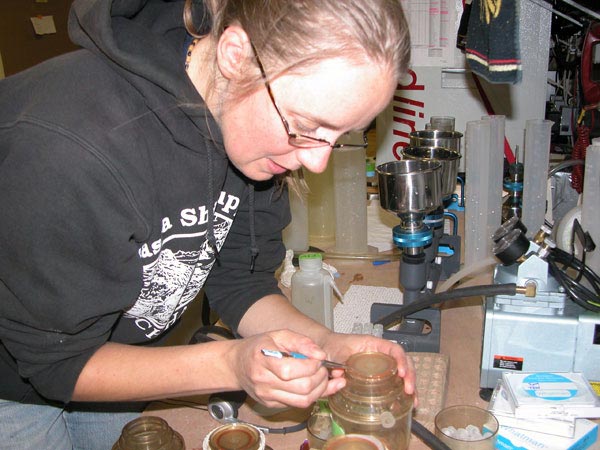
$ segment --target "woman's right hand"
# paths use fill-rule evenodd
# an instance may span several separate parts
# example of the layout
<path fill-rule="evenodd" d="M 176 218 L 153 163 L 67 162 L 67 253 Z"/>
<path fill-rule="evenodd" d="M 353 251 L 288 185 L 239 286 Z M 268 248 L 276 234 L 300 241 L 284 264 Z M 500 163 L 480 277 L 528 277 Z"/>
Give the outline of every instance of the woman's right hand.
<path fill-rule="evenodd" d="M 326 396 L 340 389 L 346 383 L 344 378 L 329 379 L 328 370 L 322 366 L 320 360 L 326 359 L 326 353 L 308 337 L 288 330 L 277 330 L 238 340 L 227 355 L 228 363 L 237 377 L 241 388 L 256 400 L 270 408 L 289 406 L 304 408 L 308 407 L 321 397 Z M 283 358 L 269 357 L 262 354 L 261 349 L 303 353 L 309 359 Z"/>

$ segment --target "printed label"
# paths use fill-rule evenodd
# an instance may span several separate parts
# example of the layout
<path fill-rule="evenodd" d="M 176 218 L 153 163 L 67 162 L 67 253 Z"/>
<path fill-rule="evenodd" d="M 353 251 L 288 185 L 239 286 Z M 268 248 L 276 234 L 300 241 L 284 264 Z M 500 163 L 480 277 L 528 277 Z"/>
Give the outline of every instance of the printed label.
<path fill-rule="evenodd" d="M 522 371 L 524 359 L 520 357 L 516 357 L 500 355 L 494 355 L 493 367 L 496 368 L 506 370 L 513 370 Z"/>
<path fill-rule="evenodd" d="M 533 397 L 556 401 L 566 400 L 572 398 L 577 395 L 578 389 L 576 384 L 571 380 L 559 374 L 547 373 L 536 373 L 523 378 L 522 386 L 523 390 L 529 395 Z"/>

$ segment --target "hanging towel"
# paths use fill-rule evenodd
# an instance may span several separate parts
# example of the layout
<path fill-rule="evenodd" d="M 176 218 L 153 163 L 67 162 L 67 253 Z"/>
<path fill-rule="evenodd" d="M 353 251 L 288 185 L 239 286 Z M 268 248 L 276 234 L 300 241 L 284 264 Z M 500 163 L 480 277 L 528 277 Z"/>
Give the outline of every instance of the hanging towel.
<path fill-rule="evenodd" d="M 519 41 L 519 14 L 517 0 L 473 0 L 469 17 L 465 51 L 467 60 L 472 70 L 492 83 L 503 83 L 514 84 L 520 82 L 522 75 Z"/>

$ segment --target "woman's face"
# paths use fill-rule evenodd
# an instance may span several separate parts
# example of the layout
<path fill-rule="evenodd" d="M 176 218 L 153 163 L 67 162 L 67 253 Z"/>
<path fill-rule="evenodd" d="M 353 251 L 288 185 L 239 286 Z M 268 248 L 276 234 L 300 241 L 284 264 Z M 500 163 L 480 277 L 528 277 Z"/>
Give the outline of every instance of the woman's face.
<path fill-rule="evenodd" d="M 273 96 L 283 116 L 287 121 L 292 132 L 326 140 L 333 143 L 345 132 L 366 128 L 376 116 L 390 101 L 396 86 L 396 81 L 388 70 L 375 64 L 355 65 L 343 59 L 321 61 L 308 75 L 293 74 L 279 77 L 271 83 Z M 267 180 L 276 175 L 303 167 L 312 172 L 319 173 L 325 170 L 332 148 L 326 144 L 312 148 L 298 148 L 289 144 L 286 131 L 265 87 L 237 102 L 228 103 L 227 109 L 222 110 L 221 123 L 226 151 L 230 160 L 240 171 L 253 180 Z"/>

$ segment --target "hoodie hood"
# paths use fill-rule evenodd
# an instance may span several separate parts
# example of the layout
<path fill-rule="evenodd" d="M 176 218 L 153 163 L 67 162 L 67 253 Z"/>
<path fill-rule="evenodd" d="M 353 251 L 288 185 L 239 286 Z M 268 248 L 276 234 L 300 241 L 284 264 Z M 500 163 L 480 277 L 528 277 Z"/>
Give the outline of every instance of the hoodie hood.
<path fill-rule="evenodd" d="M 214 203 L 215 190 L 213 174 L 216 161 L 226 159 L 221 131 L 185 71 L 185 58 L 191 39 L 183 24 L 184 0 L 76 0 L 72 6 L 69 18 L 69 33 L 73 42 L 91 51 L 108 62 L 114 69 L 142 94 L 148 106 L 160 119 L 170 131 L 175 141 L 194 151 L 198 146 L 197 133 L 213 141 L 220 154 L 216 155 L 209 151 L 206 156 L 208 178 L 206 193 L 210 204 Z M 212 248 L 217 251 L 213 227 L 213 211 L 209 208 L 209 221 L 208 238 Z M 202 2 L 197 12 L 202 16 L 207 13 Z M 184 115 L 173 114 L 173 109 L 180 109 Z"/>
<path fill-rule="evenodd" d="M 214 141 L 222 148 L 222 136 L 204 102 L 185 72 L 185 55 L 189 38 L 183 24 L 184 0 L 76 0 L 72 6 L 69 19 L 69 35 L 74 43 L 91 51 L 108 62 L 111 66 L 143 95 L 148 105 L 163 121 L 178 142 L 193 149 L 195 144 L 185 140 L 190 133 L 180 128 L 190 126 L 172 118 L 176 116 L 169 112 L 170 107 L 180 108 L 195 124 L 201 124 L 200 132 Z M 170 98 L 170 103 L 165 103 L 165 97 Z M 206 11 L 200 10 L 198 14 L 203 15 Z M 197 8 L 204 8 L 202 3 Z"/>

